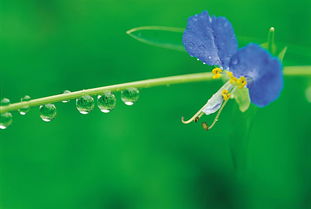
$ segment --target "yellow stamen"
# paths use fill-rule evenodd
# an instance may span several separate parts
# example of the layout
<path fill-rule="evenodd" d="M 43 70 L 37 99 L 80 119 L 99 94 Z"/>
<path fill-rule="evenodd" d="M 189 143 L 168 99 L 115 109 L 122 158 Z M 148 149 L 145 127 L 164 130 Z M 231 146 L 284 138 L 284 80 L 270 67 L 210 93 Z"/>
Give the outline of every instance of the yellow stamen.
<path fill-rule="evenodd" d="M 228 90 L 224 89 L 222 92 L 222 96 L 225 101 L 229 99 L 231 95 Z"/>
<path fill-rule="evenodd" d="M 212 76 L 213 79 L 217 79 L 221 77 L 221 74 L 216 74 Z"/>
<path fill-rule="evenodd" d="M 214 68 L 212 71 L 212 73 L 215 74 L 211 77 L 214 79 L 217 79 L 221 77 L 221 75 L 222 69 L 218 68 Z"/>
<path fill-rule="evenodd" d="M 214 68 L 212 71 L 213 74 L 217 74 L 222 72 L 222 69 L 220 68 Z"/>
<path fill-rule="evenodd" d="M 230 79 L 231 78 L 234 77 L 232 72 L 228 71 L 226 73 Z"/>
<path fill-rule="evenodd" d="M 246 78 L 243 76 L 241 77 L 237 80 L 237 82 L 238 88 L 242 88 L 246 86 L 247 84 Z"/>
<path fill-rule="evenodd" d="M 239 88 L 242 88 L 246 86 L 247 85 L 247 81 L 245 77 L 243 76 L 239 77 L 241 78 L 236 78 L 233 74 L 233 73 L 228 71 L 228 72 L 225 73 L 228 75 L 230 83 L 233 85 L 235 85 Z"/>
<path fill-rule="evenodd" d="M 238 80 L 233 74 L 232 72 L 228 71 L 226 73 L 229 78 L 229 80 L 232 85 L 236 85 L 237 84 L 237 80 Z"/>
<path fill-rule="evenodd" d="M 233 76 L 234 77 L 231 77 L 229 81 L 230 81 L 231 84 L 236 85 L 238 80 L 237 78 Z"/>

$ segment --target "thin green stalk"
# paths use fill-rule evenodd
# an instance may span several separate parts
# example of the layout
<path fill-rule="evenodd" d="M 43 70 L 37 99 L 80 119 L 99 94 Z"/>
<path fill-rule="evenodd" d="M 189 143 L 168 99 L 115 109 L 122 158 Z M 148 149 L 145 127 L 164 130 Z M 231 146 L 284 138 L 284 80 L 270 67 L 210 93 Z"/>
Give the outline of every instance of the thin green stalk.
<path fill-rule="evenodd" d="M 77 91 L 69 93 L 50 96 L 31 100 L 26 102 L 20 102 L 11 104 L 7 106 L 0 106 L 0 113 L 3 113 L 11 111 L 15 111 L 21 108 L 26 107 L 30 107 L 59 102 L 66 100 L 75 99 L 85 95 L 97 95 L 102 94 L 107 91 L 120 91 L 130 87 L 142 88 L 146 88 L 158 86 L 162 86 L 176 84 L 186 83 L 201 82 L 205 81 L 212 80 L 213 73 L 207 72 L 205 73 L 200 73 L 174 76 L 145 80 L 126 83 L 107 86 Z M 284 68 L 284 75 L 291 76 L 311 76 L 311 66 L 291 66 Z"/>
<path fill-rule="evenodd" d="M 42 105 L 52 103 L 58 102 L 66 100 L 75 99 L 85 95 L 97 95 L 102 94 L 107 91 L 120 91 L 130 87 L 143 88 L 147 88 L 151 87 L 168 85 L 184 83 L 200 82 L 204 81 L 211 80 L 213 74 L 209 72 L 205 73 L 200 73 L 183 75 L 166 77 L 132 82 L 113 85 L 83 90 L 73 92 L 64 94 L 60 94 L 52 96 L 35 99 L 25 102 L 21 102 L 12 104 L 5 106 L 0 107 L 0 113 L 8 112 L 17 110 L 23 107 L 30 107 Z"/>
<path fill-rule="evenodd" d="M 285 66 L 283 70 L 284 74 L 284 75 L 289 76 L 311 76 L 311 66 L 287 66 L 286 68 Z"/>
<path fill-rule="evenodd" d="M 275 54 L 275 29 L 276 28 L 272 27 L 269 29 L 267 42 L 268 46 L 268 51 L 269 51 L 273 54 Z"/>

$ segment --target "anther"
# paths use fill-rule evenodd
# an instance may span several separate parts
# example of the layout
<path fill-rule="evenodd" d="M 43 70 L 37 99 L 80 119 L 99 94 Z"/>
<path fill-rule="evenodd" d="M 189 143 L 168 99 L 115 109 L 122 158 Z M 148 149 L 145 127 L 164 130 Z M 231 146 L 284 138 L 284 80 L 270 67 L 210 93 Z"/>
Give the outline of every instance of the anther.
<path fill-rule="evenodd" d="M 213 79 L 217 79 L 221 77 L 221 74 L 219 73 L 212 76 Z"/>
<path fill-rule="evenodd" d="M 237 80 L 238 88 L 244 88 L 242 87 L 246 86 L 247 82 L 245 77 L 243 76 L 241 77 Z"/>
<path fill-rule="evenodd" d="M 229 99 L 231 95 L 227 89 L 224 89 L 222 92 L 222 96 L 225 101 Z"/>
<path fill-rule="evenodd" d="M 214 68 L 212 71 L 213 75 L 214 74 L 212 77 L 213 79 L 217 79 L 221 77 L 222 75 L 221 76 L 222 70 L 221 68 Z"/>
<path fill-rule="evenodd" d="M 238 79 L 235 77 L 234 76 L 232 72 L 228 71 L 226 73 L 229 78 L 229 80 L 230 84 L 235 85 L 236 85 Z"/>
<path fill-rule="evenodd" d="M 222 69 L 220 68 L 214 68 L 212 71 L 213 74 L 217 74 L 222 72 Z"/>
<path fill-rule="evenodd" d="M 238 79 L 237 78 L 233 76 L 234 77 L 230 77 L 230 84 L 235 85 L 237 84 Z"/>
<path fill-rule="evenodd" d="M 231 78 L 234 77 L 232 72 L 228 71 L 226 73 L 230 79 Z"/>
<path fill-rule="evenodd" d="M 197 116 L 194 120 L 194 122 L 198 122 L 200 118 L 200 117 Z"/>
<path fill-rule="evenodd" d="M 205 122 L 204 121 L 201 125 L 204 130 L 208 131 L 209 129 L 209 127 L 207 123 Z"/>

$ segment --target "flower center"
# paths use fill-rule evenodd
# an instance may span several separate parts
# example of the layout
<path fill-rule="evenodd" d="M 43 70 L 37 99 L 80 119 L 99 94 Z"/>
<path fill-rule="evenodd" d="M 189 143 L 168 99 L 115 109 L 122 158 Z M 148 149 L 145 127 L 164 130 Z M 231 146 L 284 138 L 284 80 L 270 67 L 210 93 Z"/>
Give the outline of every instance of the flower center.
<path fill-rule="evenodd" d="M 222 111 L 224 107 L 231 97 L 231 96 L 237 88 L 243 88 L 247 85 L 247 81 L 246 77 L 242 76 L 238 78 L 234 76 L 232 72 L 225 70 L 225 71 L 220 68 L 217 67 L 212 70 L 213 75 L 212 79 L 218 79 L 222 77 L 223 76 L 229 80 L 207 101 L 207 102 L 193 117 L 185 121 L 183 117 L 181 121 L 185 124 L 187 124 L 193 122 L 197 122 L 204 114 L 209 115 L 214 113 L 218 111 L 218 112 L 213 121 L 211 125 L 207 125 L 206 121 L 202 123 L 202 127 L 206 130 L 209 130 L 215 125 L 219 118 L 220 114 Z"/>
<path fill-rule="evenodd" d="M 234 76 L 232 72 L 228 71 L 224 71 L 220 68 L 217 67 L 213 69 L 212 72 L 214 75 L 211 77 L 214 79 L 218 79 L 222 77 L 222 75 L 226 75 L 228 78 L 231 84 L 237 86 L 238 88 L 242 88 L 246 86 L 247 85 L 247 81 L 246 77 L 242 76 L 238 78 Z"/>

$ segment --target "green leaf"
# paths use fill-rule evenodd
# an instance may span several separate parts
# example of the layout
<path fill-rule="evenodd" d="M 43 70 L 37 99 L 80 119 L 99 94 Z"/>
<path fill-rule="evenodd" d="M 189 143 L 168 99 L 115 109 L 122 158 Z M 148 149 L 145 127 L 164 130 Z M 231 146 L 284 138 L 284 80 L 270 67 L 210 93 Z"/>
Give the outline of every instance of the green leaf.
<path fill-rule="evenodd" d="M 267 41 L 268 45 L 268 49 L 274 56 L 276 52 L 275 36 L 275 29 L 274 27 L 270 27 L 270 28 L 268 32 L 268 36 Z"/>
<path fill-rule="evenodd" d="M 284 57 L 287 51 L 287 47 L 284 47 L 279 53 L 278 57 L 281 61 L 282 63 L 284 58 Z"/>
<path fill-rule="evenodd" d="M 283 63 L 283 59 L 287 51 L 287 46 L 283 47 L 284 48 L 280 51 L 276 50 L 278 49 L 276 44 L 275 43 L 275 29 L 274 27 L 270 27 L 269 32 L 268 30 L 268 35 L 267 42 L 266 42 L 260 45 L 269 51 L 272 55 L 277 56 Z"/>
<path fill-rule="evenodd" d="M 172 49 L 180 51 L 185 51 L 184 47 L 182 43 L 182 34 L 184 30 L 183 28 L 170 27 L 160 26 L 146 26 L 142 27 L 138 27 L 127 31 L 126 33 L 135 39 L 141 42 L 151 45 L 164 48 Z"/>
<path fill-rule="evenodd" d="M 237 88 L 234 92 L 233 95 L 234 93 L 234 98 L 236 101 L 238 105 L 241 112 L 243 112 L 247 111 L 250 105 L 250 100 L 248 88 L 240 88 L 242 89 Z"/>
<path fill-rule="evenodd" d="M 184 28 L 173 27 L 157 26 L 146 26 L 142 27 L 134 28 L 127 31 L 127 34 L 139 41 L 147 44 L 159 47 L 176 50 L 180 51 L 185 52 L 185 50 L 182 41 L 182 36 Z M 287 43 L 278 42 L 275 45 L 274 38 L 275 34 L 274 29 L 269 28 L 268 37 L 268 41 L 260 45 L 266 49 L 270 48 L 272 52 L 275 51 L 274 55 L 280 57 L 280 58 L 284 57 L 285 52 L 284 47 L 286 46 L 289 48 L 286 52 L 286 65 L 311 65 L 311 48 L 308 46 L 304 46 Z M 263 43 L 265 40 L 253 37 L 238 36 L 239 47 L 243 47 L 249 43 Z"/>

